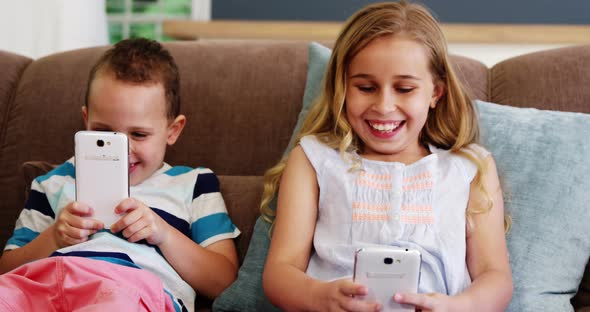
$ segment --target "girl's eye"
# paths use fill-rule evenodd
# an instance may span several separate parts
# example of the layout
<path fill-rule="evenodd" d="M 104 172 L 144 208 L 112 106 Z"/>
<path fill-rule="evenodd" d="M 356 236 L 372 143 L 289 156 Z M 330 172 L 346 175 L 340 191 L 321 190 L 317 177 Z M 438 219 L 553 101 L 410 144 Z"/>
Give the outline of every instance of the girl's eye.
<path fill-rule="evenodd" d="M 357 87 L 361 92 L 368 93 L 373 92 L 375 89 L 375 87 L 371 86 L 357 86 Z"/>
<path fill-rule="evenodd" d="M 408 93 L 414 90 L 414 88 L 402 87 L 398 88 L 395 89 L 400 93 Z"/>

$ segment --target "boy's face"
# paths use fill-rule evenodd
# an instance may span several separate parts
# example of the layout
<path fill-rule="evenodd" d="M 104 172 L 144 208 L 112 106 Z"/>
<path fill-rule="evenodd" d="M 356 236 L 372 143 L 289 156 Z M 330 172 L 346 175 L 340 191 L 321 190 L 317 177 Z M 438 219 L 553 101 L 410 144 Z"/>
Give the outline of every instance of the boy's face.
<path fill-rule="evenodd" d="M 156 84 L 146 83 L 140 84 L 118 81 L 112 73 L 102 72 L 97 74 L 91 85 L 89 97 L 89 102 L 82 110 L 87 130 L 120 132 L 127 134 L 129 141 L 129 166 L 130 184 L 134 186 L 143 182 L 162 166 L 167 145 L 173 145 L 183 129 L 186 119 L 181 115 L 171 122 L 167 117 L 165 92 L 161 83 Z"/>

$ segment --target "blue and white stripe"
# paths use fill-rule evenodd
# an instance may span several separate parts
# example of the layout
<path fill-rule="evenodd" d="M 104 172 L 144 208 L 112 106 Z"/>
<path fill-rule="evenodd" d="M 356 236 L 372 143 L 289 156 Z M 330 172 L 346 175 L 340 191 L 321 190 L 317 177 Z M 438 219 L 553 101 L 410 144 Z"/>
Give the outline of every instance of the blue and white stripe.
<path fill-rule="evenodd" d="M 222 197 L 219 191 L 219 181 L 211 170 L 205 168 L 173 167 L 166 164 L 141 184 L 130 188 L 131 197 L 135 198 L 152 208 L 161 218 L 204 247 L 223 239 L 233 239 L 241 233 L 230 220 Z M 186 309 L 193 310 L 195 293 L 191 286 L 182 279 L 155 247 L 147 244 L 130 243 L 119 236 L 104 230 L 95 234 L 86 242 L 58 250 L 55 255 L 72 255 L 89 257 L 123 265 L 134 266 L 148 270 L 158 276 L 162 281 L 167 292 L 172 295 L 179 311 Z M 55 218 L 63 207 L 75 200 L 75 172 L 72 158 L 65 163 L 43 176 L 36 178 L 32 183 L 29 198 L 17 221 L 14 233 L 5 246 L 5 250 L 19 248 L 31 241 L 55 222 Z"/>

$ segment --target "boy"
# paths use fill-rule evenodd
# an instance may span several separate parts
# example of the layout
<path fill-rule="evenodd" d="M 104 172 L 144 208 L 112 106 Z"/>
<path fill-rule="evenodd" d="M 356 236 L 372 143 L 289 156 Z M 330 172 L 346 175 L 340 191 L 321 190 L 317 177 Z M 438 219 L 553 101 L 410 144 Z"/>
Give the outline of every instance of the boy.
<path fill-rule="evenodd" d="M 0 272 L 12 271 L 0 277 L 0 307 L 19 311 L 53 305 L 57 310 L 74 310 L 78 307 L 91 308 L 95 306 L 102 311 L 111 307 L 120 310 L 193 310 L 195 291 L 212 298 L 220 294 L 236 277 L 238 262 L 233 239 L 241 232 L 230 222 L 219 188 L 217 177 L 207 168 L 171 167 L 163 161 L 167 145 L 174 144 L 185 126 L 186 118 L 179 113 L 179 76 L 177 67 L 171 55 L 157 42 L 145 39 L 128 39 L 120 42 L 102 56 L 90 73 L 85 104 L 81 110 L 87 130 L 124 132 L 129 138 L 130 197 L 113 209 L 122 217 L 107 230 L 100 221 L 92 218 L 93 209 L 81 202 L 75 202 L 75 183 L 73 158 L 47 174 L 34 180 L 29 198 L 17 221 L 15 230 L 0 260 Z"/>

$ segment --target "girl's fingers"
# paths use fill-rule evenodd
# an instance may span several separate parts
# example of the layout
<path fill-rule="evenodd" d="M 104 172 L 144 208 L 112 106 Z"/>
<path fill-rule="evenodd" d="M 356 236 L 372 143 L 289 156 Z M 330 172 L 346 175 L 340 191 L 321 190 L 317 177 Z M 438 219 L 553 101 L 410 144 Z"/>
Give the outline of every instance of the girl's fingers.
<path fill-rule="evenodd" d="M 397 293 L 393 296 L 393 300 L 401 304 L 408 304 L 416 306 L 417 308 L 428 309 L 433 309 L 433 301 L 431 297 L 425 294 L 403 293 L 404 294 Z"/>
<path fill-rule="evenodd" d="M 349 282 L 351 283 L 345 283 L 340 286 L 340 292 L 345 295 L 348 296 L 362 296 L 367 294 L 368 292 L 367 288 L 364 286 L 356 284 Z"/>

